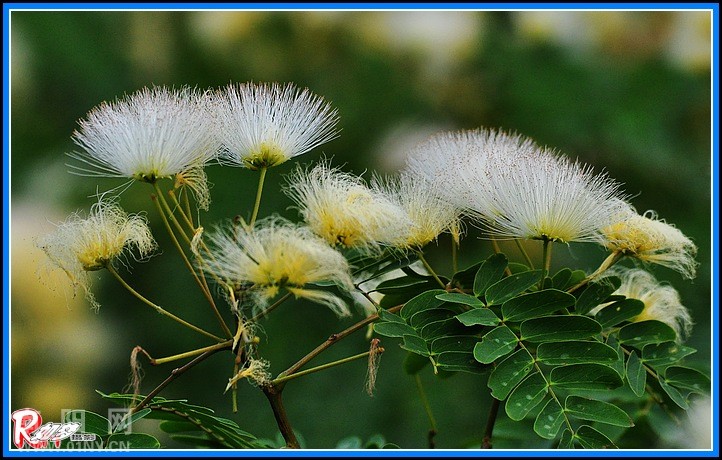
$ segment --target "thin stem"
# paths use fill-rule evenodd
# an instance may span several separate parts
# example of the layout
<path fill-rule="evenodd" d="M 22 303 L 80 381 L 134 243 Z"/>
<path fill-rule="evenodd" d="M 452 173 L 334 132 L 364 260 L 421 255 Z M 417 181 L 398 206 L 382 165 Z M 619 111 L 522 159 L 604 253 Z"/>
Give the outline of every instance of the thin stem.
<path fill-rule="evenodd" d="M 514 240 L 516 244 L 523 256 L 526 261 L 527 264 L 532 271 L 534 269 L 534 265 L 530 257 L 524 247 L 521 241 L 521 239 L 517 238 L 514 239 Z"/>
<path fill-rule="evenodd" d="M 380 305 L 365 291 L 361 289 L 359 284 L 353 284 L 357 291 L 358 291 L 374 306 L 377 311 L 380 309 Z"/>
<path fill-rule="evenodd" d="M 260 174 L 258 186 L 257 193 L 254 206 L 249 225 L 250 228 L 253 228 L 259 211 L 261 198 L 263 190 L 264 183 L 267 170 L 267 167 L 263 167 L 259 169 Z"/>
<path fill-rule="evenodd" d="M 598 269 L 594 272 L 576 285 L 572 287 L 567 290 L 568 293 L 572 293 L 584 286 L 604 272 L 618 262 L 622 258 L 624 254 L 618 251 L 615 251 L 608 256 L 602 263 Z"/>
<path fill-rule="evenodd" d="M 286 447 L 296 449 L 300 447 L 300 445 L 296 437 L 289 420 L 282 401 L 282 388 L 277 388 L 273 386 L 264 386 L 262 389 L 270 404 L 280 431 L 286 442 Z"/>
<path fill-rule="evenodd" d="M 415 380 L 418 391 L 423 405 L 430 422 L 431 427 L 428 433 L 428 444 L 430 449 L 433 449 L 435 446 L 434 437 L 438 432 L 436 423 L 430 404 L 423 387 L 419 373 L 415 373 Z"/>
<path fill-rule="evenodd" d="M 195 233 L 196 229 L 194 225 L 190 214 L 190 210 L 186 213 L 180 203 L 174 191 L 169 189 L 168 193 L 172 200 L 176 208 L 191 232 L 191 233 Z M 186 199 L 186 203 L 188 203 L 187 194 L 185 195 Z"/>
<path fill-rule="evenodd" d="M 124 287 L 133 295 L 144 303 L 157 311 L 157 312 L 170 318 L 182 325 L 211 338 L 218 342 L 224 342 L 225 340 L 210 333 L 178 317 L 152 302 L 143 296 L 135 290 L 128 284 L 124 280 L 110 264 L 106 268 L 121 284 Z"/>
<path fill-rule="evenodd" d="M 152 195 L 151 197 L 156 206 L 174 245 L 181 256 L 186 267 L 191 273 L 204 296 L 209 303 L 224 332 L 227 337 L 232 337 L 230 330 L 220 314 L 206 282 L 201 280 L 179 243 L 159 202 L 156 195 Z M 161 192 L 156 183 L 154 183 L 157 191 Z"/>
<path fill-rule="evenodd" d="M 131 409 L 131 413 L 136 413 L 142 409 L 151 402 L 154 397 L 168 385 L 188 370 L 209 357 L 219 351 L 220 349 L 217 350 L 207 351 L 181 367 L 173 370 L 168 378 L 167 378 L 153 390 L 136 406 Z"/>
<path fill-rule="evenodd" d="M 452 242 L 452 267 L 453 273 L 457 273 L 458 271 L 458 252 L 459 246 L 455 238 L 452 236 L 451 240 Z"/>
<path fill-rule="evenodd" d="M 367 357 L 371 354 L 381 354 L 384 352 L 384 348 L 380 347 L 373 350 L 362 353 L 349 357 L 334 361 L 321 365 L 302 371 L 300 371 L 290 375 L 280 376 L 270 382 L 270 385 L 277 386 L 284 385 L 287 381 L 340 365 Z"/>
<path fill-rule="evenodd" d="M 498 413 L 500 405 L 500 401 L 497 399 L 492 397 L 492 403 L 490 407 L 484 434 L 482 441 L 481 449 L 492 449 L 492 436 L 495 423 Z"/>
<path fill-rule="evenodd" d="M 421 252 L 416 253 L 418 254 L 419 259 L 427 270 L 439 284 L 443 290 L 447 287 L 446 286 L 426 260 Z"/>
<path fill-rule="evenodd" d="M 150 358 L 151 365 L 159 365 L 163 364 L 177 360 L 195 356 L 199 355 L 208 351 L 221 350 L 227 348 L 231 348 L 233 341 L 231 340 L 227 340 L 217 344 L 186 352 L 158 359 Z"/>
<path fill-rule="evenodd" d="M 252 317 L 249 321 L 252 322 L 257 321 L 259 318 L 264 317 L 292 296 L 292 292 L 288 292 L 273 304 L 258 314 Z"/>
<path fill-rule="evenodd" d="M 498 243 L 496 239 L 492 237 L 491 239 L 493 247 L 495 254 L 500 254 L 501 250 Z M 512 274 L 511 270 L 509 269 L 508 265 L 507 265 L 504 271 L 506 276 L 511 276 Z"/>
<path fill-rule="evenodd" d="M 172 222 L 187 244 L 190 246 L 191 240 L 183 228 L 178 221 L 164 196 L 164 195 L 157 182 L 152 183 L 156 193 L 159 203 L 165 211 L 168 219 Z"/>
<path fill-rule="evenodd" d="M 318 355 L 331 346 L 347 336 L 361 329 L 365 326 L 379 319 L 379 314 L 374 314 L 360 321 L 339 333 L 333 334 L 324 342 L 318 346 L 285 371 L 279 374 L 279 377 L 284 377 L 295 373 L 306 364 Z M 394 313 L 400 310 L 404 304 L 401 304 L 385 310 L 391 313 Z"/>
<path fill-rule="evenodd" d="M 542 263 L 541 279 L 539 284 L 540 290 L 544 285 L 544 281 L 547 275 L 551 261 L 551 240 L 545 237 L 543 240 Z"/>

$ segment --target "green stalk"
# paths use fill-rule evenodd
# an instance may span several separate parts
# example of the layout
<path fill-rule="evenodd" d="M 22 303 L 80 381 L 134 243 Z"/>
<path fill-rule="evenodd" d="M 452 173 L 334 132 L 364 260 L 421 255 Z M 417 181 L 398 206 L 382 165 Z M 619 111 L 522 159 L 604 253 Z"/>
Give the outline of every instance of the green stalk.
<path fill-rule="evenodd" d="M 121 284 L 124 287 L 133 295 L 147 305 L 151 307 L 161 314 L 168 317 L 182 325 L 211 338 L 218 342 L 225 342 L 225 339 L 220 338 L 178 317 L 152 302 L 139 293 L 128 284 L 110 264 L 106 268 Z"/>
<path fill-rule="evenodd" d="M 264 183 L 267 170 L 267 167 L 263 167 L 259 169 L 260 174 L 258 186 L 256 198 L 252 214 L 250 221 L 249 226 L 252 229 L 255 223 L 258 213 L 260 207 L 260 203 L 263 190 Z"/>
<path fill-rule="evenodd" d="M 446 286 L 423 256 L 423 253 L 419 251 L 417 254 L 418 254 L 419 259 L 427 270 L 439 284 L 443 290 L 447 287 Z"/>
<path fill-rule="evenodd" d="M 379 354 L 383 353 L 384 349 L 380 347 L 372 351 L 369 351 L 335 361 L 331 362 L 289 375 L 282 376 L 272 380 L 268 385 L 276 387 L 285 383 L 290 380 L 323 370 L 367 357 L 372 353 Z"/>

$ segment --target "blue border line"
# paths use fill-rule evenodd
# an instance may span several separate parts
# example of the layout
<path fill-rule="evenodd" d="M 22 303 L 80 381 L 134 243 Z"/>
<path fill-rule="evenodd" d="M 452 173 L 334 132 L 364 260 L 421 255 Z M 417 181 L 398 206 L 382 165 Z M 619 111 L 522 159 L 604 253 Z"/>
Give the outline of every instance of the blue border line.
<path fill-rule="evenodd" d="M 689 11 L 694 10 L 710 10 L 712 14 L 712 159 L 712 313 L 712 400 L 713 404 L 712 425 L 712 449 L 695 451 L 685 450 L 665 451 L 661 450 L 575 451 L 538 451 L 528 450 L 483 452 L 495 457 L 514 457 L 522 455 L 528 457 L 575 457 L 583 454 L 590 457 L 613 456 L 652 457 L 715 457 L 719 455 L 719 404 L 719 281 L 719 127 L 719 5 L 715 3 L 663 3 L 659 4 L 639 3 L 602 3 L 598 4 L 580 3 L 548 3 L 544 4 L 526 3 L 433 3 L 425 4 L 403 3 L 309 3 L 303 4 L 281 3 L 178 3 L 174 4 L 158 3 L 59 3 L 3 3 L 3 98 L 3 243 L 3 408 L 3 455 L 13 457 L 29 455 L 44 457 L 96 457 L 101 451 L 54 451 L 10 450 L 9 366 L 10 362 L 10 327 L 9 308 L 10 304 L 9 273 L 10 161 L 9 127 L 10 113 L 9 61 L 10 53 L 10 11 L 54 10 L 63 11 L 76 9 L 89 11 L 103 9 L 117 10 L 140 9 L 178 10 L 191 9 L 205 10 L 222 9 L 303 10 L 316 9 L 365 10 L 369 9 L 436 10 L 542 9 L 557 10 L 654 10 L 673 9 Z M 145 456 L 150 455 L 161 457 L 193 457 L 197 456 L 224 457 L 232 453 L 237 456 L 268 457 L 428 457 L 444 455 L 456 457 L 479 457 L 479 450 L 346 450 L 262 451 L 195 450 L 140 450 L 129 452 L 102 451 L 103 456 L 112 457 Z"/>
<path fill-rule="evenodd" d="M 297 10 L 320 9 L 376 9 L 383 10 L 398 9 L 405 10 L 422 9 L 479 10 L 495 9 L 504 10 L 522 9 L 593 10 L 608 10 L 612 9 L 629 10 L 656 10 L 669 9 L 690 10 L 699 9 L 712 10 L 718 5 L 714 3 L 587 3 L 432 3 L 360 3 L 354 2 L 348 3 L 189 3 L 70 3 L 34 3 L 30 4 L 18 3 L 3 4 L 8 8 L 25 10 L 48 9 L 66 10 L 71 9 L 93 10 L 100 9 L 112 9 L 116 10 L 139 9 L 145 10 L 152 9 L 172 10 L 177 9 L 288 9 Z"/>

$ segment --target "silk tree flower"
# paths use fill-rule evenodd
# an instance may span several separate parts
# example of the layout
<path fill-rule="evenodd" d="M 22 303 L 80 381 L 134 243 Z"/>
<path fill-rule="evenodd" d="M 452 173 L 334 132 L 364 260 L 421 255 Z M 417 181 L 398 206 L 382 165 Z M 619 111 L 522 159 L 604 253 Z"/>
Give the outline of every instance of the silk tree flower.
<path fill-rule="evenodd" d="M 341 171 L 323 162 L 309 170 L 299 167 L 288 179 L 288 184 L 285 191 L 296 203 L 303 219 L 310 228 L 330 245 L 356 249 L 364 253 L 374 253 L 380 250 L 381 246 L 394 240 L 398 234 L 405 232 L 411 224 L 405 211 L 383 194 L 373 190 L 359 177 Z"/>
<path fill-rule="evenodd" d="M 73 214 L 52 233 L 39 240 L 37 244 L 47 255 L 52 266 L 62 269 L 70 279 L 76 293 L 78 288 L 84 289 L 88 302 L 96 309 L 100 306 L 90 291 L 90 279 L 88 272 L 103 269 L 119 261 L 124 264 L 128 253 L 138 260 L 148 257 L 156 247 L 145 217 L 137 214 L 128 214 L 113 201 L 101 199 L 93 205 L 88 216 L 83 218 L 78 212 Z"/>
<path fill-rule="evenodd" d="M 282 163 L 293 157 L 306 153 L 319 145 L 334 139 L 338 133 L 335 127 L 338 121 L 337 113 L 325 100 L 306 89 L 299 89 L 293 85 L 265 84 L 244 83 L 230 85 L 218 93 L 218 108 L 222 139 L 224 146 L 221 157 L 224 162 L 234 166 L 243 166 L 253 170 L 271 167 Z"/>
<path fill-rule="evenodd" d="M 550 149 L 540 147 L 527 137 L 486 129 L 451 133 L 441 133 L 417 150 L 418 158 L 409 160 L 409 167 L 415 174 L 435 180 L 438 184 L 448 184 L 445 196 L 478 221 L 493 237 L 536 239 L 564 242 L 581 241 L 603 241 L 602 232 L 623 205 L 618 185 L 604 174 L 594 175 L 591 167 L 574 162 Z"/>
<path fill-rule="evenodd" d="M 435 184 L 419 179 L 408 173 L 403 173 L 398 176 L 385 178 L 375 177 L 372 183 L 372 189 L 377 193 L 385 197 L 399 208 L 405 212 L 409 224 L 399 229 L 400 231 L 391 236 L 391 240 L 386 244 L 402 250 L 419 249 L 431 242 L 436 240 L 439 234 L 448 230 L 458 243 L 460 236 L 460 227 L 459 210 L 453 205 L 443 200 L 440 196 L 438 188 Z"/>
<path fill-rule="evenodd" d="M 678 292 L 671 286 L 660 283 L 653 275 L 644 270 L 636 268 L 631 269 L 619 267 L 614 267 L 605 273 L 605 277 L 610 276 L 618 276 L 622 282 L 620 287 L 614 294 L 623 295 L 628 298 L 637 299 L 644 303 L 644 309 L 641 314 L 631 319 L 632 322 L 639 322 L 647 320 L 656 320 L 665 323 L 675 330 L 679 342 L 692 331 L 692 319 L 687 309 L 683 306 Z M 591 313 L 596 315 L 597 308 Z"/>
<path fill-rule="evenodd" d="M 305 227 L 298 226 L 280 217 L 269 217 L 256 223 L 255 228 L 247 230 L 242 226 L 222 226 L 208 236 L 211 247 L 211 257 L 206 258 L 204 266 L 208 272 L 226 281 L 236 289 L 247 289 L 254 302 L 254 313 L 261 312 L 282 288 L 295 295 L 326 306 L 340 316 L 350 315 L 348 307 L 342 299 L 329 292 L 310 288 L 311 283 L 331 282 L 346 290 L 353 289 L 348 263 L 344 257 Z"/>
<path fill-rule="evenodd" d="M 85 151 L 69 153 L 70 157 L 85 165 L 69 165 L 76 174 L 98 177 L 125 177 L 144 182 L 154 183 L 160 178 L 175 178 L 177 184 L 188 185 L 194 193 L 200 207 L 207 209 L 210 195 L 203 166 L 217 156 L 219 148 L 216 131 L 216 123 L 208 107 L 210 99 L 206 93 L 187 87 L 176 90 L 163 87 L 142 88 L 131 95 L 113 102 L 104 102 L 90 111 L 85 119 L 79 121 L 80 128 L 73 133 L 73 140 Z"/>
<path fill-rule="evenodd" d="M 605 228 L 604 233 L 606 240 L 604 244 L 610 251 L 617 251 L 642 261 L 661 265 L 677 271 L 687 278 L 694 278 L 696 274 L 696 262 L 694 258 L 697 251 L 696 245 L 677 228 L 659 219 L 654 211 L 648 211 L 641 215 L 630 205 L 626 205 L 617 215 L 616 222 Z"/>

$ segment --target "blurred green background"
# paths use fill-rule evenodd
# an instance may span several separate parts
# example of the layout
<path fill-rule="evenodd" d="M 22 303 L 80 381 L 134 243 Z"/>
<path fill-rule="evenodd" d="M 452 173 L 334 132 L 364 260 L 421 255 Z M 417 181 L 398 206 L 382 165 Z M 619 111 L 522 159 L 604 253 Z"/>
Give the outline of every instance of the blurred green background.
<path fill-rule="evenodd" d="M 697 324 L 688 343 L 700 350 L 689 362 L 709 371 L 711 350 L 711 276 L 710 13 L 700 12 L 606 12 L 520 11 L 516 12 L 310 11 L 305 12 L 161 11 L 13 12 L 11 17 L 12 110 L 11 114 L 12 292 L 12 408 L 34 407 L 49 421 L 59 421 L 61 409 L 82 408 L 105 414 L 109 405 L 93 391 L 121 391 L 128 382 L 130 351 L 139 344 L 158 358 L 206 345 L 135 301 L 105 273 L 95 274 L 94 291 L 103 308 L 95 315 L 81 297 L 73 298 L 63 277 L 36 273 L 45 261 L 32 242 L 76 209 L 89 209 L 92 194 L 123 182 L 68 175 L 64 153 L 76 149 L 70 138 L 80 119 L 95 105 L 149 85 L 216 87 L 232 82 L 263 81 L 293 82 L 326 98 L 339 110 L 341 137 L 270 172 L 260 213 L 298 218 L 278 186 L 296 162 L 311 163 L 325 155 L 354 173 L 393 172 L 402 167 L 405 149 L 436 131 L 486 126 L 518 131 L 607 172 L 622 183 L 640 212 L 651 208 L 697 242 L 700 266 L 696 280 L 688 281 L 668 269 L 652 267 L 656 276 L 676 286 Z M 405 352 L 387 338 L 374 398 L 364 394 L 365 365 L 359 361 L 289 383 L 284 393 L 289 418 L 311 448 L 330 448 L 347 435 L 367 438 L 377 432 L 404 448 L 425 448 L 428 423 L 413 380 L 400 369 Z M 218 327 L 168 240 L 149 199 L 150 187 L 136 183 L 122 195 L 122 206 L 131 213 L 146 209 L 163 254 L 132 268 L 133 285 L 148 297 L 208 329 Z M 435 378 L 427 367 L 421 376 L 438 423 L 438 448 L 478 447 L 489 403 L 484 378 L 463 373 L 447 379 Z M 222 393 L 233 367 L 229 356 L 215 355 L 167 388 L 162 395 L 212 407 L 258 437 L 275 437 L 276 426 L 262 394 L 250 385 L 240 385 L 240 413 L 230 413 L 230 397 Z M 339 321 L 330 311 L 306 302 L 289 302 L 263 323 L 262 352 L 277 374 L 327 338 L 361 318 Z M 257 182 L 255 172 L 216 165 L 208 168 L 213 203 L 203 218 L 206 228 L 223 219 L 250 214 Z M 582 244 L 556 248 L 554 265 L 594 269 L 605 255 L 601 249 Z M 706 439 L 704 430 L 696 429 L 682 441 L 640 429 L 630 447 L 676 447 Z M 485 259 L 491 249 L 471 226 L 461 248 L 460 267 Z M 368 344 L 361 332 L 330 349 L 313 363 L 317 364 L 365 351 Z M 154 368 L 146 364 L 142 391 L 148 392 L 174 369 L 172 364 Z M 428 252 L 432 264 L 449 276 L 447 236 Z M 521 447 L 502 438 L 512 426 L 501 416 L 496 447 Z M 531 434 L 528 447 L 545 447 Z M 539 248 L 529 242 L 532 257 L 540 257 Z M 166 447 L 176 445 L 158 433 Z M 510 258 L 519 255 L 509 246 Z M 156 422 L 143 427 L 154 431 Z"/>

